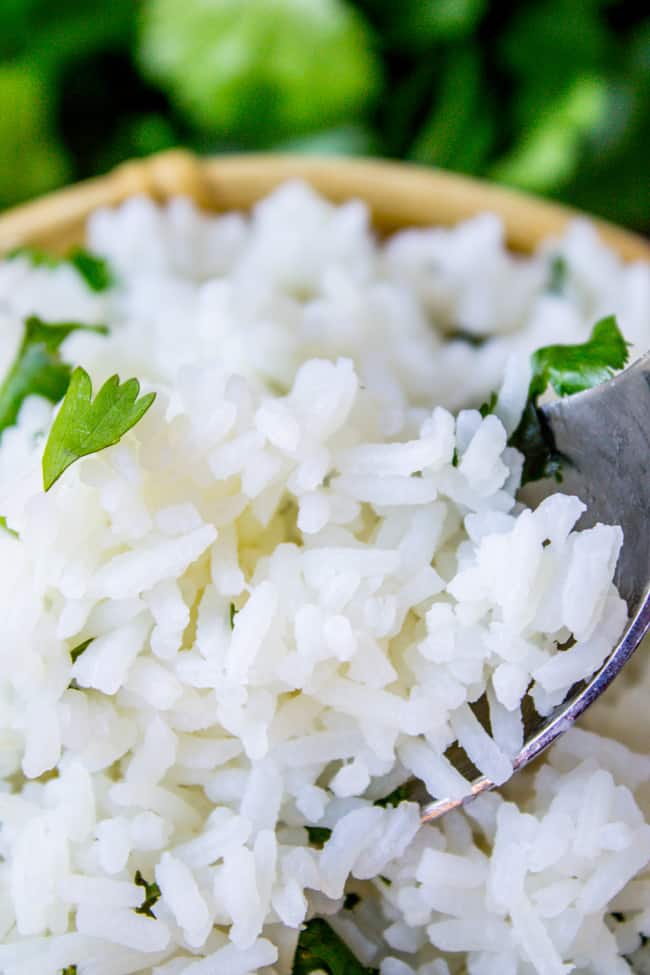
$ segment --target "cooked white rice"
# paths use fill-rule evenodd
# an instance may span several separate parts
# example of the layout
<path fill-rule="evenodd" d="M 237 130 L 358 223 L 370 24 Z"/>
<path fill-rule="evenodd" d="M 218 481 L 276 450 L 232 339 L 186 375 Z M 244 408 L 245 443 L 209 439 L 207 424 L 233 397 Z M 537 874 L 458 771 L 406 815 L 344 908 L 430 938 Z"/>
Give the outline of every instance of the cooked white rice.
<path fill-rule="evenodd" d="M 583 730 L 567 734 L 542 765 L 434 826 L 421 826 L 414 802 L 385 808 L 373 804 L 415 773 L 434 796 L 463 794 L 465 784 L 444 753 L 458 739 L 480 771 L 505 784 L 522 741 L 521 700 L 529 689 L 540 713 L 549 713 L 575 681 L 598 669 L 624 626 L 627 610 L 611 582 L 623 536 L 615 525 L 574 531 L 583 503 L 557 494 L 531 512 L 516 501 L 522 457 L 505 443 L 524 405 L 528 353 L 540 345 L 584 340 L 598 317 L 615 312 L 625 336 L 639 348 L 650 346 L 650 271 L 643 265 L 623 266 L 582 222 L 530 259 L 508 255 L 498 219 L 485 214 L 452 230 L 405 231 L 379 244 L 360 202 L 332 207 L 301 184 L 287 184 L 257 206 L 251 216 L 206 217 L 180 198 L 163 209 L 142 198 L 92 216 L 88 246 L 110 259 L 118 287 L 97 296 L 70 267 L 35 268 L 23 257 L 0 263 L 0 375 L 14 358 L 26 314 L 109 325 L 110 337 L 75 332 L 62 347 L 65 360 L 86 367 L 96 388 L 114 371 L 158 392 L 154 406 L 120 444 L 74 464 L 48 494 L 42 492 L 39 460 L 54 408 L 31 396 L 0 446 L 0 511 L 19 538 L 0 531 L 0 971 L 5 975 L 55 975 L 75 964 L 79 975 L 288 975 L 300 926 L 312 914 L 324 915 L 362 961 L 386 975 L 620 975 L 650 932 L 650 810 L 650 759 Z M 647 751 L 647 693 L 625 679 L 589 716 L 589 724 Z M 548 291 L 549 261 L 558 253 L 568 262 L 567 287 L 559 294 Z M 150 917 L 135 911 L 145 896 L 135 871 L 162 891 Z M 498 415 L 482 419 L 476 407 L 505 379 Z M 479 724 L 470 705 L 487 692 L 493 736 Z M 310 842 L 306 825 L 333 830 L 322 850 Z M 341 908 L 350 889 L 362 898 L 353 911 Z M 74 664 L 69 652 L 91 638 Z"/>

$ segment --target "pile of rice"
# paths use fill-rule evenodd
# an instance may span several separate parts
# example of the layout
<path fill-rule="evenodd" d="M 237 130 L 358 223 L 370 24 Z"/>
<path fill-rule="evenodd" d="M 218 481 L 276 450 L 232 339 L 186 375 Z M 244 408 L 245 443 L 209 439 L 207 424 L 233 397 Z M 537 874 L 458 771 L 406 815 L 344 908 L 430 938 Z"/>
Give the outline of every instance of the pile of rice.
<path fill-rule="evenodd" d="M 18 537 L 0 531 L 0 971 L 5 975 L 56 975 L 73 965 L 79 975 L 289 975 L 300 927 L 310 916 L 323 915 L 363 962 L 386 975 L 620 975 L 644 964 L 642 943 L 650 931 L 650 876 L 640 874 L 650 858 L 650 759 L 582 729 L 567 734 L 543 764 L 433 826 L 421 826 L 417 804 L 375 805 L 413 774 L 437 797 L 463 795 L 467 784 L 444 755 L 455 740 L 492 781 L 506 783 L 522 740 L 521 699 L 529 691 L 540 714 L 548 714 L 574 682 L 598 668 L 626 624 L 627 608 L 611 582 L 623 536 L 615 525 L 573 530 L 584 507 L 578 499 L 554 494 L 532 512 L 515 500 L 523 459 L 507 442 L 525 401 L 530 350 L 555 341 L 583 341 L 598 317 L 615 312 L 625 336 L 640 349 L 650 345 L 650 271 L 642 265 L 623 266 L 582 223 L 526 260 L 507 253 L 499 220 L 486 214 L 450 230 L 410 230 L 378 243 L 358 201 L 336 208 L 296 182 L 280 188 L 247 215 L 204 216 L 181 198 L 162 208 L 140 198 L 90 218 L 87 245 L 110 261 L 118 284 L 103 295 L 90 291 L 72 267 L 34 267 L 26 257 L 0 263 L 0 376 L 13 361 L 26 317 L 108 324 L 110 335 L 75 332 L 63 345 L 64 360 L 86 367 L 96 388 L 114 372 L 158 393 L 153 407 L 120 444 L 74 464 L 47 495 L 41 490 L 40 459 L 54 409 L 31 396 L 0 445 L 0 511 Z M 647 737 L 647 686 L 614 690 L 589 721 L 640 748 Z M 145 896 L 136 871 L 162 892 L 150 915 L 135 912 Z M 476 407 L 504 382 L 497 415 L 482 418 Z M 478 722 L 471 705 L 486 694 L 492 734 Z M 551 265 L 560 255 L 568 271 L 561 287 L 549 287 Z M 305 827 L 332 830 L 321 849 Z M 70 651 L 92 640 L 73 663 Z"/>

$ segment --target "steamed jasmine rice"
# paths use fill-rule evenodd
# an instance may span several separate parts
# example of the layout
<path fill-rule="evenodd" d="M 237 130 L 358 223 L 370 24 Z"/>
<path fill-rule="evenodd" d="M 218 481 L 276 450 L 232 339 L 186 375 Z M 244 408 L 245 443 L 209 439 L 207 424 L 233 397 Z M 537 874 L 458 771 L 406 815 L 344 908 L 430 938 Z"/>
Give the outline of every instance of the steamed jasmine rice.
<path fill-rule="evenodd" d="M 625 337 L 639 350 L 650 345 L 650 271 L 642 265 L 623 266 L 582 222 L 529 259 L 507 253 L 499 220 L 486 214 L 450 230 L 407 231 L 377 242 L 361 203 L 334 207 L 300 184 L 287 184 L 258 205 L 251 215 L 205 216 L 181 198 L 162 208 L 138 198 L 90 219 L 87 246 L 110 262 L 115 286 L 96 293 L 71 266 L 44 267 L 21 255 L 0 264 L 0 377 L 12 367 L 28 318 L 108 326 L 108 334 L 76 330 L 61 345 L 63 361 L 86 368 L 97 390 L 109 376 L 136 377 L 156 402 L 118 444 L 75 462 L 45 494 L 40 461 L 57 407 L 30 395 L 0 442 L 0 635 L 0 971 L 5 975 L 290 975 L 301 926 L 322 916 L 364 965 L 385 975 L 617 975 L 641 968 L 650 925 L 650 795 L 643 660 L 594 710 L 588 724 L 620 740 L 573 729 L 538 767 L 433 826 L 421 826 L 418 804 L 391 794 L 415 775 L 434 797 L 464 795 L 467 785 L 444 753 L 457 740 L 480 771 L 502 786 L 523 740 L 521 705 L 526 693 L 548 715 L 574 683 L 598 669 L 625 626 L 628 610 L 612 582 L 623 535 L 617 525 L 575 530 L 585 504 L 557 493 L 531 511 L 517 500 L 523 456 L 508 443 L 527 399 L 530 352 L 543 344 L 582 342 L 600 317 L 615 313 Z M 470 707 L 484 695 L 489 703 L 490 734 Z M 477 407 L 500 388 L 496 412 L 483 416 Z"/>

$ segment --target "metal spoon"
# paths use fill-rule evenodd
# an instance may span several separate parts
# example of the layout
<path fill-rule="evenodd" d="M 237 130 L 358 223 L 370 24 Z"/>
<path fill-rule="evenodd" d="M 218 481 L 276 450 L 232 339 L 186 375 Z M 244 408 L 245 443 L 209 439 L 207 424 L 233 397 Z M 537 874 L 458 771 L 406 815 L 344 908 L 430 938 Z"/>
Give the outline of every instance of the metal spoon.
<path fill-rule="evenodd" d="M 556 490 L 580 497 L 588 506 L 577 527 L 589 527 L 598 522 L 621 525 L 625 536 L 615 576 L 615 582 L 629 609 L 629 622 L 620 640 L 598 672 L 585 684 L 570 692 L 566 700 L 545 719 L 537 716 L 527 733 L 523 747 L 513 761 L 514 771 L 519 770 L 538 756 L 554 741 L 601 695 L 627 662 L 650 628 L 650 357 L 649 353 L 610 381 L 590 390 L 543 406 L 542 412 L 559 452 L 566 458 L 561 485 L 550 484 L 546 494 Z M 460 760 L 457 768 L 469 779 L 467 794 L 461 798 L 442 798 L 423 805 L 422 820 L 428 821 L 464 804 L 495 785 L 485 776 L 472 777 Z"/>

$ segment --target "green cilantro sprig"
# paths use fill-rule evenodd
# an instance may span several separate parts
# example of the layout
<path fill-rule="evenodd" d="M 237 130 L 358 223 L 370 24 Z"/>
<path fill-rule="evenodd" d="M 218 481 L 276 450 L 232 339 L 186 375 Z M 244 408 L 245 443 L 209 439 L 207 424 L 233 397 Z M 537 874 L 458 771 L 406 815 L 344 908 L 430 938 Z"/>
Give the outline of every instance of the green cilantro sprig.
<path fill-rule="evenodd" d="M 116 443 L 142 418 L 155 399 L 155 393 L 149 393 L 139 398 L 140 387 L 139 380 L 132 378 L 121 384 L 117 374 L 108 379 L 93 400 L 92 395 L 92 384 L 88 374 L 82 367 L 77 367 L 72 374 L 66 394 L 52 426 L 44 451 L 42 465 L 44 490 L 48 491 L 68 467 L 82 457 L 102 450 Z"/>
<path fill-rule="evenodd" d="M 586 390 L 610 379 L 616 370 L 623 368 L 629 357 L 628 345 L 619 330 L 615 316 L 608 316 L 595 324 L 589 340 L 581 344 L 571 345 L 551 345 L 538 349 L 532 356 L 533 374 L 529 391 L 529 398 L 537 398 L 550 384 L 558 395 L 565 396 Z"/>
<path fill-rule="evenodd" d="M 139 870 L 135 872 L 134 883 L 139 886 L 143 887 L 145 896 L 142 903 L 135 909 L 135 913 L 147 916 L 147 917 L 156 918 L 152 909 L 160 898 L 161 894 L 160 888 L 156 882 L 147 882 Z"/>
<path fill-rule="evenodd" d="M 538 349 L 531 357 L 532 373 L 527 400 L 519 425 L 509 438 L 509 445 L 517 448 L 524 456 L 522 484 L 548 476 L 561 480 L 562 458 L 556 450 L 552 435 L 538 406 L 538 399 L 550 385 L 559 396 L 566 396 L 589 389 L 611 378 L 615 371 L 624 367 L 628 359 L 628 345 L 619 330 L 615 316 L 608 316 L 596 323 L 588 340 L 584 343 L 571 345 L 551 345 Z M 481 414 L 485 416 L 495 411 L 497 404 L 497 396 L 493 393 L 489 401 L 481 407 Z"/>
<path fill-rule="evenodd" d="M 90 637 L 92 638 L 87 639 L 70 650 L 70 656 L 72 663 L 75 663 L 77 659 L 81 656 L 92 642 L 94 638 Z"/>
<path fill-rule="evenodd" d="M 398 787 L 385 797 L 375 800 L 374 805 L 385 808 L 398 806 L 401 802 L 410 800 L 412 796 L 414 781 L 407 781 Z"/>
<path fill-rule="evenodd" d="M 308 826 L 306 828 L 308 835 L 310 845 L 315 847 L 321 849 L 329 839 L 332 833 L 332 830 L 326 827 Z"/>
<path fill-rule="evenodd" d="M 569 272 L 569 267 L 565 258 L 560 254 L 555 254 L 550 261 L 546 289 L 548 294 L 562 295 L 566 288 Z"/>
<path fill-rule="evenodd" d="M 292 975 L 310 975 L 310 973 L 324 971 L 331 975 L 378 975 L 378 969 L 363 966 L 327 922 L 320 918 L 315 918 L 307 922 L 300 934 L 292 968 Z"/>
<path fill-rule="evenodd" d="M 82 247 L 75 247 L 71 249 L 66 257 L 62 258 L 31 246 L 21 246 L 10 252 L 7 258 L 25 257 L 36 267 L 54 268 L 67 264 L 72 265 L 91 290 L 99 293 L 109 289 L 114 283 L 114 276 L 107 261 Z"/>
<path fill-rule="evenodd" d="M 73 332 L 83 330 L 105 335 L 108 331 L 105 326 L 90 326 L 75 322 L 48 323 L 36 316 L 26 318 L 24 335 L 15 360 L 0 387 L 0 434 L 7 428 L 14 425 L 23 402 L 30 395 L 39 395 L 56 404 L 64 395 L 70 382 L 71 369 L 69 365 L 61 361 L 59 350 L 64 340 Z"/>
<path fill-rule="evenodd" d="M 13 537 L 18 538 L 19 536 L 17 532 L 9 527 L 7 520 L 5 516 L 0 516 L 0 529 L 1 529 Z"/>

